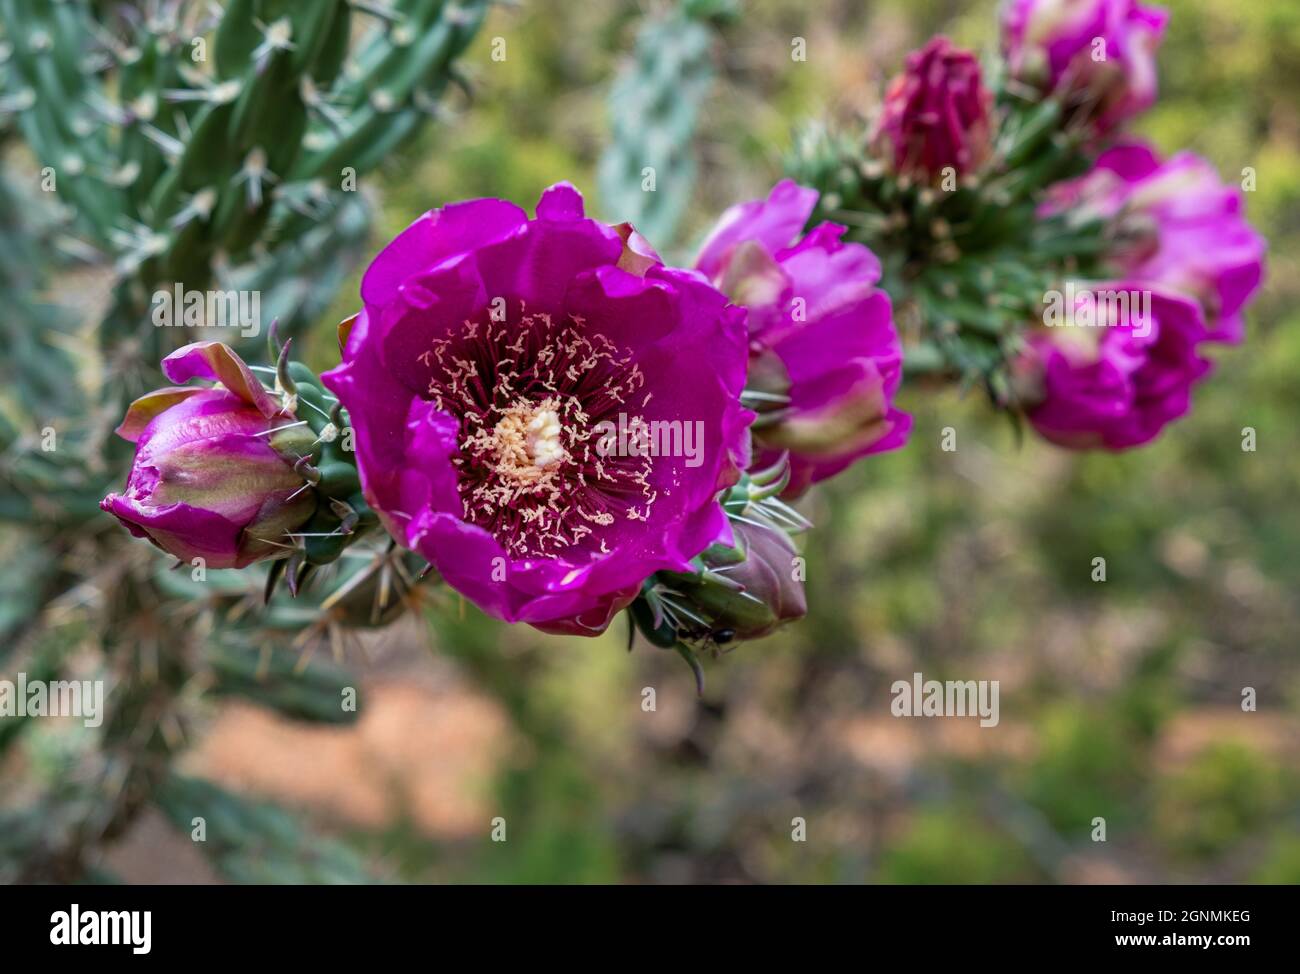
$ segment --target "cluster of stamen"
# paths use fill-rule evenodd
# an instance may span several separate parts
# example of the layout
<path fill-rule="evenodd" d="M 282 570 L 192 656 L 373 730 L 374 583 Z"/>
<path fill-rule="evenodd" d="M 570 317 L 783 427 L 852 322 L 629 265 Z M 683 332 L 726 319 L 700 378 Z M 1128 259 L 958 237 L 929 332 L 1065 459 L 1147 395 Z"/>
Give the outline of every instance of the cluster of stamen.
<path fill-rule="evenodd" d="M 601 421 L 645 407 L 650 394 L 639 395 L 646 378 L 628 354 L 601 335 L 586 335 L 580 317 L 558 324 L 547 314 L 523 314 L 519 322 L 466 320 L 458 334 L 438 340 L 418 358 L 431 371 L 426 398 L 460 420 L 459 455 L 454 459 L 465 518 L 487 530 L 515 557 L 547 556 L 578 546 L 594 551 L 608 551 L 601 529 L 621 519 L 647 520 L 656 495 L 648 480 L 652 462 L 648 455 L 620 456 L 599 451 Z"/>

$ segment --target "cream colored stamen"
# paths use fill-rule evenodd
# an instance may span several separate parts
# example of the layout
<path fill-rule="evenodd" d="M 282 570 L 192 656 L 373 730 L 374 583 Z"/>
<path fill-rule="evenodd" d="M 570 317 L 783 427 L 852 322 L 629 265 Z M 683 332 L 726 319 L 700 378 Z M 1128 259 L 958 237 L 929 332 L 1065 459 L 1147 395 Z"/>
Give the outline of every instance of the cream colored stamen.
<path fill-rule="evenodd" d="M 563 430 L 554 400 L 548 398 L 537 404 L 522 399 L 508 408 L 486 438 L 481 432 L 476 439 L 481 447 L 486 447 L 495 460 L 493 470 L 502 481 L 517 488 L 525 488 L 548 485 L 555 468 L 569 456 L 561 442 Z"/>
<path fill-rule="evenodd" d="M 535 466 L 544 470 L 560 463 L 566 458 L 567 454 L 560 440 L 562 429 L 558 414 L 555 410 L 547 408 L 538 410 L 528 425 L 527 449 Z"/>

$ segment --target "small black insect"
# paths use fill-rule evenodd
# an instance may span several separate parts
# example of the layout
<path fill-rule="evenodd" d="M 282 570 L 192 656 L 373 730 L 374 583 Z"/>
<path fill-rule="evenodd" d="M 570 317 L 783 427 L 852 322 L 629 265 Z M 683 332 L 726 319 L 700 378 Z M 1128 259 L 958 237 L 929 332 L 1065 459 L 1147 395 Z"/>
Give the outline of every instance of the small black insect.
<path fill-rule="evenodd" d="M 731 628 L 723 628 L 713 629 L 702 625 L 678 629 L 677 635 L 682 642 L 702 647 L 711 647 L 716 651 L 721 651 L 723 647 L 733 642 L 736 637 L 736 631 Z"/>

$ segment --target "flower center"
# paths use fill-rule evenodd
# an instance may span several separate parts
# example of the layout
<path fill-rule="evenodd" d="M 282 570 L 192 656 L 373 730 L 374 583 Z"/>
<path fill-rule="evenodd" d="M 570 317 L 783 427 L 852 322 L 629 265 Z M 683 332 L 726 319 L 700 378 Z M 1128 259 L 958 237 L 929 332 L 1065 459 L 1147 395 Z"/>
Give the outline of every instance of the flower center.
<path fill-rule="evenodd" d="M 550 397 L 536 404 L 522 397 L 503 412 L 491 431 L 481 430 L 468 444 L 478 453 L 491 458 L 495 475 L 502 481 L 523 490 L 553 483 L 559 467 L 568 456 L 562 441 L 563 428 L 557 408 L 558 402 Z"/>
<path fill-rule="evenodd" d="M 644 375 L 628 354 L 599 335 L 586 336 L 580 319 L 558 326 L 548 314 L 525 315 L 520 323 L 466 321 L 459 335 L 439 341 L 419 359 L 431 369 L 427 398 L 460 420 L 459 454 L 455 459 L 465 518 L 491 532 L 512 554 L 524 557 L 546 555 L 577 546 L 596 552 L 607 551 L 606 530 L 621 520 L 647 520 L 656 495 L 649 482 L 651 456 L 613 456 L 598 450 L 602 421 L 630 411 L 629 402 L 645 383 Z M 644 392 L 640 407 L 651 398 Z"/>
<path fill-rule="evenodd" d="M 525 427 L 527 452 L 535 469 L 544 470 L 554 466 L 564 459 L 566 455 L 560 440 L 561 427 L 558 414 L 551 408 L 537 408 L 530 410 L 527 423 Z M 501 431 L 502 423 L 498 423 L 497 430 Z"/>

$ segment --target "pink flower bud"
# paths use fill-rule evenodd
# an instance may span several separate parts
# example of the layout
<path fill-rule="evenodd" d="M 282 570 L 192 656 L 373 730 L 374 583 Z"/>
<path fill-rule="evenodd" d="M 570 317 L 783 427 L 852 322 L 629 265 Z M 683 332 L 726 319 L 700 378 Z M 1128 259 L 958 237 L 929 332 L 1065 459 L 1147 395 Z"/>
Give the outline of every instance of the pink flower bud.
<path fill-rule="evenodd" d="M 309 453 L 314 436 L 263 387 L 234 352 L 220 342 L 193 343 L 169 355 L 162 363 L 164 373 L 176 383 L 197 376 L 219 383 L 211 388 L 176 386 L 154 391 L 133 403 L 117 432 L 137 447 L 125 490 L 105 497 L 100 506 L 117 517 L 136 537 L 143 537 L 183 561 L 202 558 L 207 568 L 237 568 L 290 551 L 284 534 L 301 526 L 314 513 L 317 497 L 293 464 Z"/>
<path fill-rule="evenodd" d="M 987 159 L 991 148 L 990 95 L 983 85 L 980 66 L 974 54 L 952 46 L 945 36 L 936 37 L 919 50 L 908 55 L 903 72 L 890 83 L 876 129 L 875 142 L 890 158 L 896 172 L 929 183 L 941 179 L 944 170 L 950 168 L 955 176 L 975 172 Z"/>

